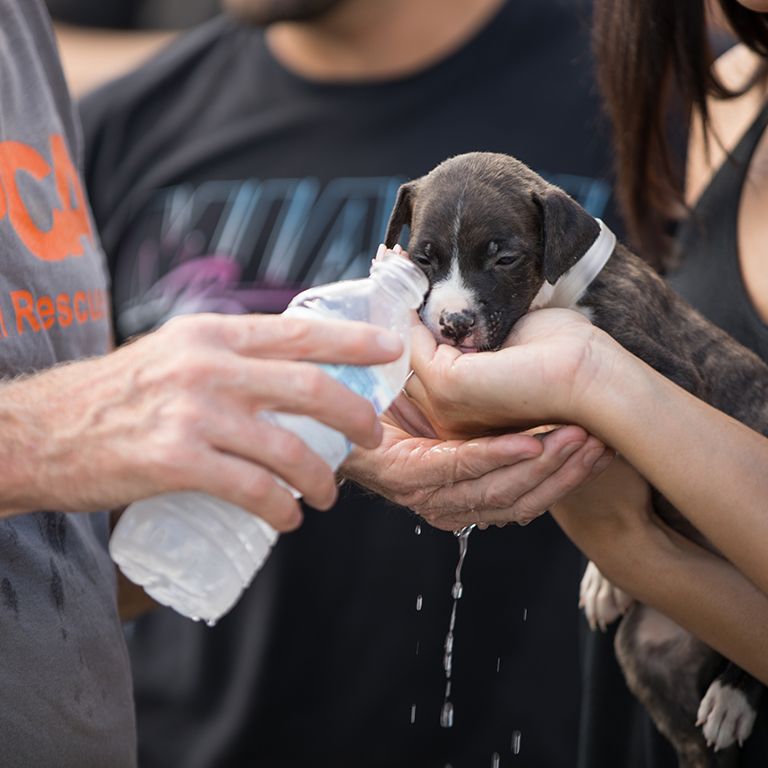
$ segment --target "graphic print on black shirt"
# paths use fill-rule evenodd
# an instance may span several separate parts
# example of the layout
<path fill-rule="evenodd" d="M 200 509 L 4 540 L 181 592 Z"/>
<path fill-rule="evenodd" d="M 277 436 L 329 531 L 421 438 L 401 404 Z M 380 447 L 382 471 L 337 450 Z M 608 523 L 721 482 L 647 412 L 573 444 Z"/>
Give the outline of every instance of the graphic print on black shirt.
<path fill-rule="evenodd" d="M 124 245 L 133 258 L 121 258 L 114 279 L 114 298 L 118 332 L 122 339 L 149 330 L 175 315 L 197 312 L 280 313 L 294 295 L 308 286 L 367 276 L 372 256 L 382 239 L 399 184 L 407 179 L 395 177 L 335 178 L 323 186 L 318 178 L 308 178 L 203 182 L 200 186 L 183 185 L 158 191 L 134 220 L 142 222 Z M 549 180 L 567 190 L 594 216 L 602 217 L 611 191 L 605 180 L 549 174 Z"/>

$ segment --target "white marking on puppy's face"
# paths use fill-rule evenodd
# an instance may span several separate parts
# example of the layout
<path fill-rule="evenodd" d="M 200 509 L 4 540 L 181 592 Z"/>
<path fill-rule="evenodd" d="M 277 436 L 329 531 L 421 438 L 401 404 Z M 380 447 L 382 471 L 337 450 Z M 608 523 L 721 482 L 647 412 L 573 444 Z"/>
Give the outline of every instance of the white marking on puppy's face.
<path fill-rule="evenodd" d="M 440 320 L 447 315 L 462 313 L 471 313 L 477 316 L 477 323 L 481 323 L 480 316 L 477 310 L 477 300 L 474 290 L 466 285 L 461 275 L 457 256 L 453 255 L 449 271 L 446 277 L 434 283 L 424 306 L 421 311 L 422 320 L 432 333 L 436 339 L 442 342 L 453 343 L 444 333 Z M 460 344 L 464 347 L 473 347 L 478 346 L 475 342 L 479 335 L 479 329 L 476 325 L 472 332 Z"/>

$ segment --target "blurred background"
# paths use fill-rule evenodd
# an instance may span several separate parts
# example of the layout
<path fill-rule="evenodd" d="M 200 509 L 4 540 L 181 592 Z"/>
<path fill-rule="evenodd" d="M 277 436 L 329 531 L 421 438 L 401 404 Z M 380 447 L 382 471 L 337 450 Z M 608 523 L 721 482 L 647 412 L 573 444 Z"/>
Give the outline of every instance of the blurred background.
<path fill-rule="evenodd" d="M 219 0 L 109 0 L 45 0 L 55 23 L 64 67 L 72 93 L 77 96 L 137 66 L 177 33 L 208 20 L 221 11 Z"/>

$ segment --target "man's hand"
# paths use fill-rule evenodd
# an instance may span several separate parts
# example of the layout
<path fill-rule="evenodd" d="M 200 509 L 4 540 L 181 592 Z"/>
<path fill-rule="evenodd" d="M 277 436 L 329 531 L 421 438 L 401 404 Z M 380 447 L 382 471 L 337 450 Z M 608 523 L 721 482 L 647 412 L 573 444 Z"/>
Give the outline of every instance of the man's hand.
<path fill-rule="evenodd" d="M 415 436 L 385 417 L 383 443 L 375 450 L 356 449 L 341 469 L 344 476 L 403 506 L 411 508 L 436 528 L 454 530 L 472 523 L 501 525 L 512 522 L 526 524 L 543 513 L 559 498 L 592 477 L 598 462 L 605 457 L 605 447 L 578 427 L 568 426 L 537 437 L 527 434 L 512 434 L 468 440 L 447 440 Z"/>
<path fill-rule="evenodd" d="M 303 493 L 308 503 L 321 508 L 330 507 L 337 496 L 333 473 L 297 436 L 257 418 L 263 408 L 309 415 L 346 434 L 352 441 L 372 449 L 381 440 L 381 428 L 371 405 L 325 374 L 314 361 L 368 365 L 389 362 L 403 351 L 394 335 L 366 324 L 260 316 L 195 315 L 177 319 L 107 356 L 69 364 L 5 385 L 0 403 L 0 449 L 4 469 L 0 508 L 5 514 L 41 509 L 84 511 L 119 507 L 137 499 L 178 490 L 204 491 L 257 514 L 279 530 L 289 530 L 302 522 L 299 507 L 289 492 L 275 481 L 273 472 Z"/>

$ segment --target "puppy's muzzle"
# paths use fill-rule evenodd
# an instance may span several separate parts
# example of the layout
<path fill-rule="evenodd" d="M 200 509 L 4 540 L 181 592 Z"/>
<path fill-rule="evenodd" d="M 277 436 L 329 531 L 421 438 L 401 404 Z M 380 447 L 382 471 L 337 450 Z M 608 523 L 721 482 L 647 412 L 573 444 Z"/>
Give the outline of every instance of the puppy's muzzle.
<path fill-rule="evenodd" d="M 442 311 L 439 319 L 440 329 L 443 336 L 458 345 L 472 332 L 476 322 L 476 314 L 469 310 L 463 310 L 458 312 L 452 312 Z"/>

